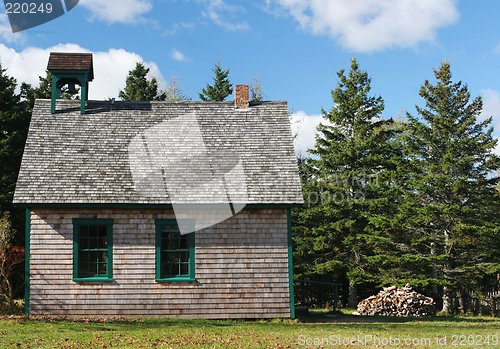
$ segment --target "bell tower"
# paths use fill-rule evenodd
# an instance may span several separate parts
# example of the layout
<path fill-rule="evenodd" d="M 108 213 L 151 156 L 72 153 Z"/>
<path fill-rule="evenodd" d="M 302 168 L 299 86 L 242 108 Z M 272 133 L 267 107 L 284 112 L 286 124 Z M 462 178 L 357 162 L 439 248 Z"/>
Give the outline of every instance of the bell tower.
<path fill-rule="evenodd" d="M 85 114 L 85 103 L 88 99 L 88 92 L 89 82 L 93 80 L 93 57 L 91 53 L 67 53 L 51 52 L 50 55 L 47 69 L 52 75 L 51 111 L 51 113 L 55 113 L 55 105 L 56 99 L 60 98 L 61 90 L 63 86 L 68 85 L 69 91 L 75 91 L 76 89 L 75 85 L 80 85 L 81 89 L 81 103 L 80 110 L 81 114 Z"/>

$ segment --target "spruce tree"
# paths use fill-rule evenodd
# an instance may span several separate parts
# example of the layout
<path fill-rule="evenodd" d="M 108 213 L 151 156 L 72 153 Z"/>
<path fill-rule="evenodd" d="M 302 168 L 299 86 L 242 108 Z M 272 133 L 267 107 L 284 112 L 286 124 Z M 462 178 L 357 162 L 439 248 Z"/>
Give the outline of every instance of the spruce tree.
<path fill-rule="evenodd" d="M 203 101 L 224 101 L 229 95 L 233 93 L 233 89 L 228 77 L 231 69 L 223 70 L 222 69 L 219 61 L 213 70 L 215 74 L 214 81 L 214 85 L 212 86 L 208 84 L 206 88 L 203 88 L 201 93 L 199 93 L 199 98 Z"/>
<path fill-rule="evenodd" d="M 45 77 L 39 76 L 39 86 L 33 89 L 33 96 L 36 100 L 38 98 L 47 99 L 51 99 L 52 89 L 52 75 L 47 69 Z M 81 89 L 77 87 L 75 92 L 71 92 L 66 85 L 61 88 L 61 94 L 59 97 L 63 99 L 79 99 L 78 93 Z"/>
<path fill-rule="evenodd" d="M 164 101 L 166 98 L 166 93 L 159 91 L 159 83 L 155 77 L 149 80 L 148 81 L 147 75 L 151 69 L 145 67 L 143 63 L 137 62 L 135 68 L 130 71 L 126 79 L 126 85 L 124 89 L 119 92 L 119 98 L 125 101 Z"/>
<path fill-rule="evenodd" d="M 432 267 L 431 275 L 442 288 L 443 294 L 443 312 L 453 312 L 451 298 L 459 291 L 465 293 L 473 289 L 484 274 L 499 269 L 500 234 L 497 215 L 499 211 L 497 186 L 499 179 L 495 173 L 500 167 L 500 158 L 492 152 L 498 142 L 492 136 L 491 118 L 484 121 L 477 121 L 483 106 L 481 96 L 471 100 L 468 87 L 460 82 L 453 84 L 449 62 L 444 61 L 434 72 L 437 81 L 435 85 L 426 80 L 420 91 L 420 95 L 427 102 L 424 108 L 416 107 L 421 120 L 407 113 L 408 123 L 404 141 L 406 157 L 412 161 L 410 171 L 405 179 L 406 191 L 406 201 L 399 209 L 400 224 L 406 228 L 404 254 L 410 255 Z M 426 274 L 430 271 L 423 269 Z"/>
<path fill-rule="evenodd" d="M 371 82 L 367 72 L 361 70 L 355 58 L 352 58 L 350 73 L 346 76 L 343 69 L 338 72 L 339 82 L 337 87 L 332 93 L 334 105 L 329 112 L 323 111 L 323 116 L 329 123 L 319 125 L 316 137 L 316 147 L 308 151 L 319 158 L 311 158 L 307 160 L 307 170 L 301 170 L 306 203 L 305 208 L 294 211 L 294 238 L 296 245 L 295 257 L 298 262 L 296 270 L 299 276 L 325 280 L 334 277 L 345 276 L 349 285 L 349 307 L 356 307 L 358 300 L 358 285 L 374 281 L 366 257 L 372 253 L 364 237 L 369 233 L 365 230 L 371 216 L 378 213 L 379 185 L 387 174 L 392 152 L 389 146 L 392 132 L 390 126 L 393 120 L 381 120 L 381 113 L 385 107 L 381 97 L 370 96 Z"/>

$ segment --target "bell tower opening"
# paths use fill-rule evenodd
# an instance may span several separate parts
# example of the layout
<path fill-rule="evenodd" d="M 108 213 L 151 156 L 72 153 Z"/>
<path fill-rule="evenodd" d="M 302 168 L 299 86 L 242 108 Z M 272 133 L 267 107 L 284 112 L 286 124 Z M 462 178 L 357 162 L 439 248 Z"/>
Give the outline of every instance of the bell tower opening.
<path fill-rule="evenodd" d="M 76 85 L 80 86 L 81 97 L 80 98 L 81 102 L 80 109 L 81 114 L 85 114 L 85 104 L 88 100 L 88 92 L 89 82 L 93 80 L 93 57 L 91 53 L 67 53 L 51 52 L 50 55 L 47 69 L 52 75 L 51 109 L 51 113 L 56 113 L 55 105 L 56 99 L 59 99 L 61 95 L 61 89 L 68 84 L 68 91 L 74 94 L 77 90 Z"/>

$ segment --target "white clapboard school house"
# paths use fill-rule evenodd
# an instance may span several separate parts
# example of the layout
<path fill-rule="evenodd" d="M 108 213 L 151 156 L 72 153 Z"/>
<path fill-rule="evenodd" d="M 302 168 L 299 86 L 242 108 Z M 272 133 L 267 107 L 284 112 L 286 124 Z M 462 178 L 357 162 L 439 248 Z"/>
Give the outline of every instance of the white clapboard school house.
<path fill-rule="evenodd" d="M 92 54 L 50 53 L 48 69 L 53 75 L 53 100 L 38 99 L 35 104 L 14 198 L 15 205 L 26 207 L 26 312 L 31 315 L 68 316 L 155 316 L 197 318 L 257 318 L 294 317 L 291 241 L 291 208 L 302 204 L 303 200 L 286 102 L 248 103 L 248 85 L 235 85 L 235 102 L 122 102 L 88 100 L 88 83 L 94 78 Z M 57 100 L 64 85 L 81 85 L 81 100 Z"/>

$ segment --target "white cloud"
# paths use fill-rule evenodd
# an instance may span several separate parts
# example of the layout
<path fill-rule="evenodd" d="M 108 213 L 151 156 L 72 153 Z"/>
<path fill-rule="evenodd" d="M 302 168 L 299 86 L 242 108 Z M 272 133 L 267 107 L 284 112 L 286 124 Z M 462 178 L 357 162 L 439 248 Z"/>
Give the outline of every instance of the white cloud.
<path fill-rule="evenodd" d="M 456 6 L 457 0 L 315 0 L 266 0 L 268 8 L 271 12 L 289 14 L 297 20 L 302 28 L 315 34 L 326 34 L 339 41 L 344 47 L 355 51 L 368 52 L 393 47 L 412 47 L 422 41 L 434 41 L 437 28 L 455 23 L 460 17 Z"/>
<path fill-rule="evenodd" d="M 174 23 L 171 28 L 172 29 L 168 29 L 163 32 L 162 35 L 173 35 L 175 34 L 182 29 L 191 29 L 195 27 L 195 24 L 193 23 L 189 23 L 181 22 L 179 23 Z"/>
<path fill-rule="evenodd" d="M 500 131 L 500 93 L 495 90 L 491 89 L 484 89 L 480 91 L 483 98 L 483 109 L 480 117 L 481 121 L 493 116 L 493 124 L 498 131 Z"/>
<path fill-rule="evenodd" d="M 235 14 L 233 13 L 244 11 L 244 7 L 232 5 L 227 4 L 224 0 L 202 0 L 206 5 L 206 10 L 201 13 L 206 17 L 210 18 L 214 23 L 230 31 L 247 31 L 249 27 L 248 23 L 244 22 L 234 23 L 226 19 L 223 13 L 230 14 Z"/>
<path fill-rule="evenodd" d="M 132 24 L 145 21 L 142 15 L 152 10 L 152 0 L 80 0 L 79 4 L 92 12 L 92 16 L 90 20 L 96 19 L 108 22 L 109 24 L 116 23 L 123 23 Z"/>
<path fill-rule="evenodd" d="M 495 90 L 491 89 L 485 89 L 480 91 L 483 97 L 483 109 L 481 114 L 478 120 L 484 120 L 492 116 L 492 125 L 495 129 L 494 134 L 496 138 L 500 138 L 500 93 Z M 500 140 L 495 149 L 496 154 L 500 155 Z"/>
<path fill-rule="evenodd" d="M 111 49 L 106 52 L 93 52 L 94 75 L 94 79 L 89 86 L 89 99 L 97 100 L 101 100 L 118 96 L 119 91 L 124 88 L 127 75 L 130 70 L 134 69 L 136 62 L 143 62 L 142 57 L 136 53 L 128 52 L 122 49 Z M 26 82 L 38 87 L 39 81 L 38 76 L 45 76 L 45 70 L 47 65 L 50 52 L 90 52 L 90 51 L 75 44 L 61 44 L 45 49 L 33 47 L 27 48 L 20 52 L 17 52 L 13 49 L 0 44 L 0 53 L 3 68 L 7 70 L 7 74 L 16 78 L 19 83 Z M 156 63 L 152 62 L 148 62 L 144 65 L 152 70 L 149 72 L 160 81 L 165 81 Z"/>
<path fill-rule="evenodd" d="M 25 40 L 25 35 L 19 32 L 17 33 L 13 33 L 10 24 L 7 13 L 0 13 L 0 36 L 6 43 L 10 43 L 14 42 L 19 43 L 23 43 Z"/>
<path fill-rule="evenodd" d="M 325 119 L 324 119 L 322 115 L 307 115 L 304 111 L 299 111 L 291 115 L 292 130 L 292 134 L 296 137 L 294 142 L 296 154 L 305 156 L 308 155 L 308 149 L 314 148 L 316 141 L 315 137 L 317 128 L 320 123 L 330 125 L 331 123 Z"/>
<path fill-rule="evenodd" d="M 500 43 L 499 43 L 495 46 L 494 51 L 496 53 L 500 53 Z"/>
<path fill-rule="evenodd" d="M 180 62 L 189 62 L 191 59 L 175 48 L 173 48 L 170 55 L 172 59 L 173 59 Z"/>

